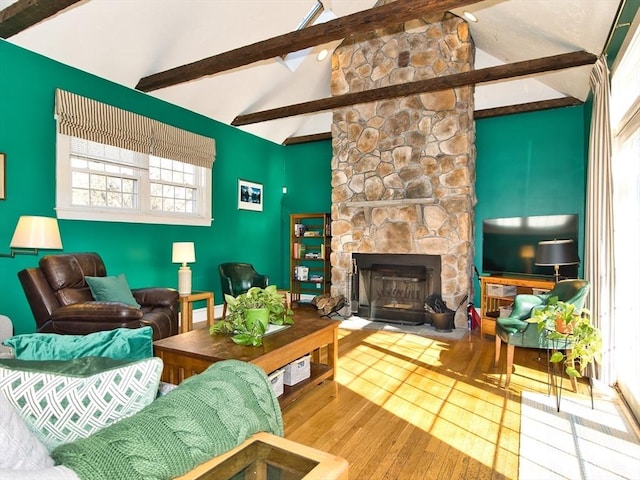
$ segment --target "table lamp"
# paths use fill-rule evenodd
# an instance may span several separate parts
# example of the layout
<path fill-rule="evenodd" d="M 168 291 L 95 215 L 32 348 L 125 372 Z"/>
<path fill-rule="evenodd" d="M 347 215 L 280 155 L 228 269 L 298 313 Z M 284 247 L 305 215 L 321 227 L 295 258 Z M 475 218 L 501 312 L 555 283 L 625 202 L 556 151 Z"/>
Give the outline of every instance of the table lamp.
<path fill-rule="evenodd" d="M 38 255 L 38 249 L 63 249 L 62 245 L 61 238 L 56 218 L 36 216 L 20 216 L 17 223 L 10 245 L 11 249 L 10 253 L 1 253 L 0 257 L 9 257 L 14 258 L 16 254 L 23 254 Z"/>
<path fill-rule="evenodd" d="M 539 242 L 536 251 L 535 265 L 540 266 L 554 266 L 554 272 L 555 283 L 559 282 L 559 266 L 564 265 L 574 265 L 579 263 L 579 259 L 576 246 L 573 240 L 552 240 L 548 241 L 543 241 Z"/>
<path fill-rule="evenodd" d="M 195 251 L 193 242 L 174 242 L 172 250 L 172 263 L 180 263 L 182 264 L 178 271 L 178 291 L 180 295 L 187 295 L 191 294 L 192 276 L 191 270 L 187 264 L 195 262 Z"/>

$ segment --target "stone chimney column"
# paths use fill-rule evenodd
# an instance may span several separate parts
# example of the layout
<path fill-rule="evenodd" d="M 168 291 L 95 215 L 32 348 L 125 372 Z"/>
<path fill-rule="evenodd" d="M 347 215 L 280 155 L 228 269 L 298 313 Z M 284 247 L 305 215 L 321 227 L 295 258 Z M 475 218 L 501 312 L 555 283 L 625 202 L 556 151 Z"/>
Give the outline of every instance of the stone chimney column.
<path fill-rule="evenodd" d="M 353 253 L 401 253 L 440 255 L 442 262 L 442 297 L 450 308 L 455 309 L 466 294 L 472 299 L 475 186 L 475 135 L 473 86 L 467 86 L 346 107 L 333 111 L 332 204 L 332 294 L 346 294 Z M 429 18 L 421 19 L 345 40 L 332 56 L 331 94 L 339 95 L 469 71 L 473 68 L 475 50 L 466 22 L 448 13 Z M 463 310 L 456 318 L 456 326 L 467 326 Z"/>

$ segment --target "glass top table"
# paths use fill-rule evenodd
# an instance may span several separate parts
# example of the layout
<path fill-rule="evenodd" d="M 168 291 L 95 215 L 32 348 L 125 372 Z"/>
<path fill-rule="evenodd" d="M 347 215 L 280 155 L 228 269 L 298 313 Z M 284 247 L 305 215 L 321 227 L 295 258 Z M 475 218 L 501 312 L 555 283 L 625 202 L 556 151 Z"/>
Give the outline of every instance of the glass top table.
<path fill-rule="evenodd" d="M 268 433 L 257 433 L 234 449 L 222 455 L 200 465 L 193 470 L 176 480 L 329 480 L 348 480 L 348 463 L 344 459 L 297 443 Z"/>

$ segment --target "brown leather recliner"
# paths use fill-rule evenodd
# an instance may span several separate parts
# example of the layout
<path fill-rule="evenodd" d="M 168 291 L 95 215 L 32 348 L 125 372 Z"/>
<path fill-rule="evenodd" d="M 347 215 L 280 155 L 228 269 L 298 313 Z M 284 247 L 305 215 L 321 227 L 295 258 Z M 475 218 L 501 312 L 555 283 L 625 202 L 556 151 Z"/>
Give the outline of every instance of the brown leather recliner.
<path fill-rule="evenodd" d="M 144 326 L 152 326 L 154 340 L 178 334 L 178 291 L 167 288 L 152 288 L 132 289 L 132 293 L 140 308 L 117 302 L 95 301 L 88 285 L 85 280 L 85 276 L 106 277 L 106 268 L 100 256 L 95 253 L 76 253 L 74 254 L 48 255 L 40 258 L 39 267 L 21 270 L 18 274 L 35 319 L 38 332 L 66 334 L 86 334 L 98 331 L 120 328 L 138 328 Z"/>

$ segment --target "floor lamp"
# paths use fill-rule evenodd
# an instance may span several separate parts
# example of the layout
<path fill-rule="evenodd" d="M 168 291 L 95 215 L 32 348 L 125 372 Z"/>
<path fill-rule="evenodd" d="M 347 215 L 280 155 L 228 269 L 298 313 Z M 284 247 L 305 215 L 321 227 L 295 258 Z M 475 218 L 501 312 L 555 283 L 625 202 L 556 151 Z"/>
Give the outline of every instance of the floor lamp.
<path fill-rule="evenodd" d="M 552 240 L 548 241 L 542 241 L 538 243 L 536 251 L 535 261 L 535 265 L 540 266 L 554 266 L 554 273 L 555 283 L 559 282 L 559 267 L 562 265 L 574 265 L 579 263 L 579 259 L 575 242 L 572 240 Z"/>

